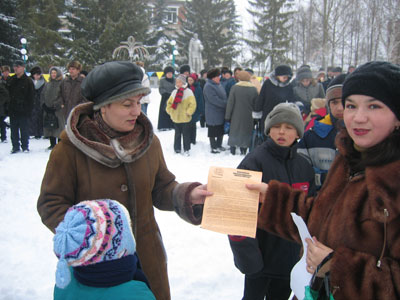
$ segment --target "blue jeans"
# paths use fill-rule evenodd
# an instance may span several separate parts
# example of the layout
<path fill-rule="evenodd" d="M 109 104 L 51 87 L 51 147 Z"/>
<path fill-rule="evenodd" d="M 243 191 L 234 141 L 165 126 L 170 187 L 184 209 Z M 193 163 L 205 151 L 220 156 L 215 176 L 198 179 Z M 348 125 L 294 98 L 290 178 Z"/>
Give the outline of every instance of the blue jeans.
<path fill-rule="evenodd" d="M 24 150 L 28 150 L 29 148 L 29 117 L 27 116 L 10 116 L 10 120 L 11 138 L 13 150 L 19 150 L 21 145 L 23 151 Z"/>

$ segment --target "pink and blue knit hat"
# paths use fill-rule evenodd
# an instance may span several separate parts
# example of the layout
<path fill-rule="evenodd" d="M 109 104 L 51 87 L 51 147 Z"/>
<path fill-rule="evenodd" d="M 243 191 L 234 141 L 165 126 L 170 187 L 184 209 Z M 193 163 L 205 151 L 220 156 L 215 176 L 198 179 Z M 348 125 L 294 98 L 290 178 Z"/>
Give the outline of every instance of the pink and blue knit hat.
<path fill-rule="evenodd" d="M 136 250 L 135 240 L 131 228 L 129 213 L 123 205 L 114 200 L 106 199 L 102 200 L 83 201 L 69 209 L 66 214 L 63 221 L 57 226 L 54 238 L 54 251 L 59 259 L 57 266 L 56 277 L 56 285 L 60 288 L 64 288 L 69 284 L 71 277 L 69 266 L 76 267 L 81 266 L 85 266 L 102 262 L 116 260 L 128 255 L 133 255 Z"/>

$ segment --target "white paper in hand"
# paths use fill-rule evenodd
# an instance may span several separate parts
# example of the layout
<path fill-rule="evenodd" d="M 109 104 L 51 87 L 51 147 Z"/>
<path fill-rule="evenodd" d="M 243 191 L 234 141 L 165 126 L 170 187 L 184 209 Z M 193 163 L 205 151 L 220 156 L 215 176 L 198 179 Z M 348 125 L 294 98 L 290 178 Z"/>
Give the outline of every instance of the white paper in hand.
<path fill-rule="evenodd" d="M 305 295 L 305 287 L 309 285 L 313 274 L 308 273 L 306 269 L 307 244 L 305 241 L 306 237 L 312 239 L 307 227 L 303 219 L 295 213 L 291 213 L 292 218 L 298 229 L 300 235 L 304 250 L 302 258 L 299 261 L 293 268 L 291 272 L 291 276 L 290 285 L 293 292 L 298 299 L 304 299 Z"/>

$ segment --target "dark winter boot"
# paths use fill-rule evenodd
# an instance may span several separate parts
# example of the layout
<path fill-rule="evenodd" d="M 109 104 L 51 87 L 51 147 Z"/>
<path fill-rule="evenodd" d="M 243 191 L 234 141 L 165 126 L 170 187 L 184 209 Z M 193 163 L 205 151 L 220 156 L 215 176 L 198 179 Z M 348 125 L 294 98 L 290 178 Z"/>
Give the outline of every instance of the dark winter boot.
<path fill-rule="evenodd" d="M 50 146 L 46 149 L 51 150 L 55 147 L 57 141 L 56 137 L 51 137 L 49 138 L 50 142 Z"/>

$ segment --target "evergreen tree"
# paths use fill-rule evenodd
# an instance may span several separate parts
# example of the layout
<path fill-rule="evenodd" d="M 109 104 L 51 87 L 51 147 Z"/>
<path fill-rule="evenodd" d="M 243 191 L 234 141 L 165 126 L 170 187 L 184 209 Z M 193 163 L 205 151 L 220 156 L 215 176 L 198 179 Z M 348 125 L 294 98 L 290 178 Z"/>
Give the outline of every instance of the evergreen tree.
<path fill-rule="evenodd" d="M 235 34 L 240 27 L 236 10 L 235 5 L 233 0 L 203 0 L 189 1 L 187 0 L 184 5 L 183 17 L 180 19 L 182 26 L 182 33 L 178 33 L 178 43 L 183 50 L 179 50 L 181 55 L 183 54 L 188 58 L 188 46 L 191 39 L 196 32 L 199 38 L 202 42 L 204 49 L 202 53 L 205 67 L 221 66 L 222 65 L 231 67 L 234 57 L 236 57 L 240 51 L 238 49 L 238 39 Z M 187 59 L 184 63 L 187 63 Z"/>
<path fill-rule="evenodd" d="M 163 69 L 164 65 L 168 58 L 171 53 L 171 46 L 169 43 L 169 39 L 165 32 L 168 30 L 168 23 L 166 19 L 166 0 L 155 0 L 152 9 L 152 16 L 150 22 L 150 30 L 149 37 L 146 42 L 150 56 L 148 63 L 150 69 L 157 70 Z"/>
<path fill-rule="evenodd" d="M 250 47 L 255 63 L 265 63 L 268 58 L 270 63 L 269 65 L 271 71 L 278 65 L 284 63 L 291 63 L 287 56 L 290 44 L 289 25 L 290 18 L 293 13 L 291 10 L 293 0 L 248 0 L 251 7 L 248 11 L 253 17 L 254 28 L 250 30 L 251 37 L 244 40 Z"/>
<path fill-rule="evenodd" d="M 71 59 L 77 59 L 87 66 L 93 66 L 107 61 L 112 60 L 112 53 L 115 48 L 119 46 L 121 41 L 126 41 L 128 37 L 132 35 L 138 41 L 142 41 L 146 38 L 149 24 L 148 15 L 147 2 L 142 0 L 81 0 L 73 3 L 69 8 L 70 14 L 68 20 L 70 21 L 73 41 L 70 53 Z"/>
<path fill-rule="evenodd" d="M 64 1 L 60 0 L 46 0 L 38 1 L 26 0 L 20 2 L 18 6 L 18 20 L 22 27 L 23 34 L 26 38 L 28 40 L 29 46 L 28 56 L 30 61 L 43 67 L 48 68 L 54 65 L 65 65 L 65 60 L 64 55 L 66 42 L 58 31 L 62 25 L 58 15 L 64 14 Z"/>
<path fill-rule="evenodd" d="M 0 65 L 11 65 L 13 61 L 17 59 L 21 59 L 20 49 L 21 49 L 20 41 L 21 35 L 21 28 L 17 25 L 16 18 L 16 14 L 17 2 L 13 0 L 7 1 L 0 1 L 0 61 Z"/>
<path fill-rule="evenodd" d="M 68 17 L 69 27 L 71 31 L 71 47 L 68 52 L 68 56 L 69 60 L 78 60 L 84 65 L 94 65 L 101 62 L 100 58 L 102 54 L 100 50 L 100 43 L 99 38 L 104 31 L 104 27 L 107 20 L 107 12 L 108 8 L 106 0 L 81 0 L 79 1 L 71 1 L 68 10 Z"/>
<path fill-rule="evenodd" d="M 109 6 L 108 19 L 105 30 L 110 32 L 107 38 L 100 36 L 100 45 L 106 60 L 110 60 L 114 49 L 119 46 L 121 41 L 127 41 L 129 36 L 133 36 L 137 43 L 143 43 L 148 38 L 149 22 L 149 10 L 147 5 L 147 1 L 137 0 L 117 0 L 114 4 Z"/>

